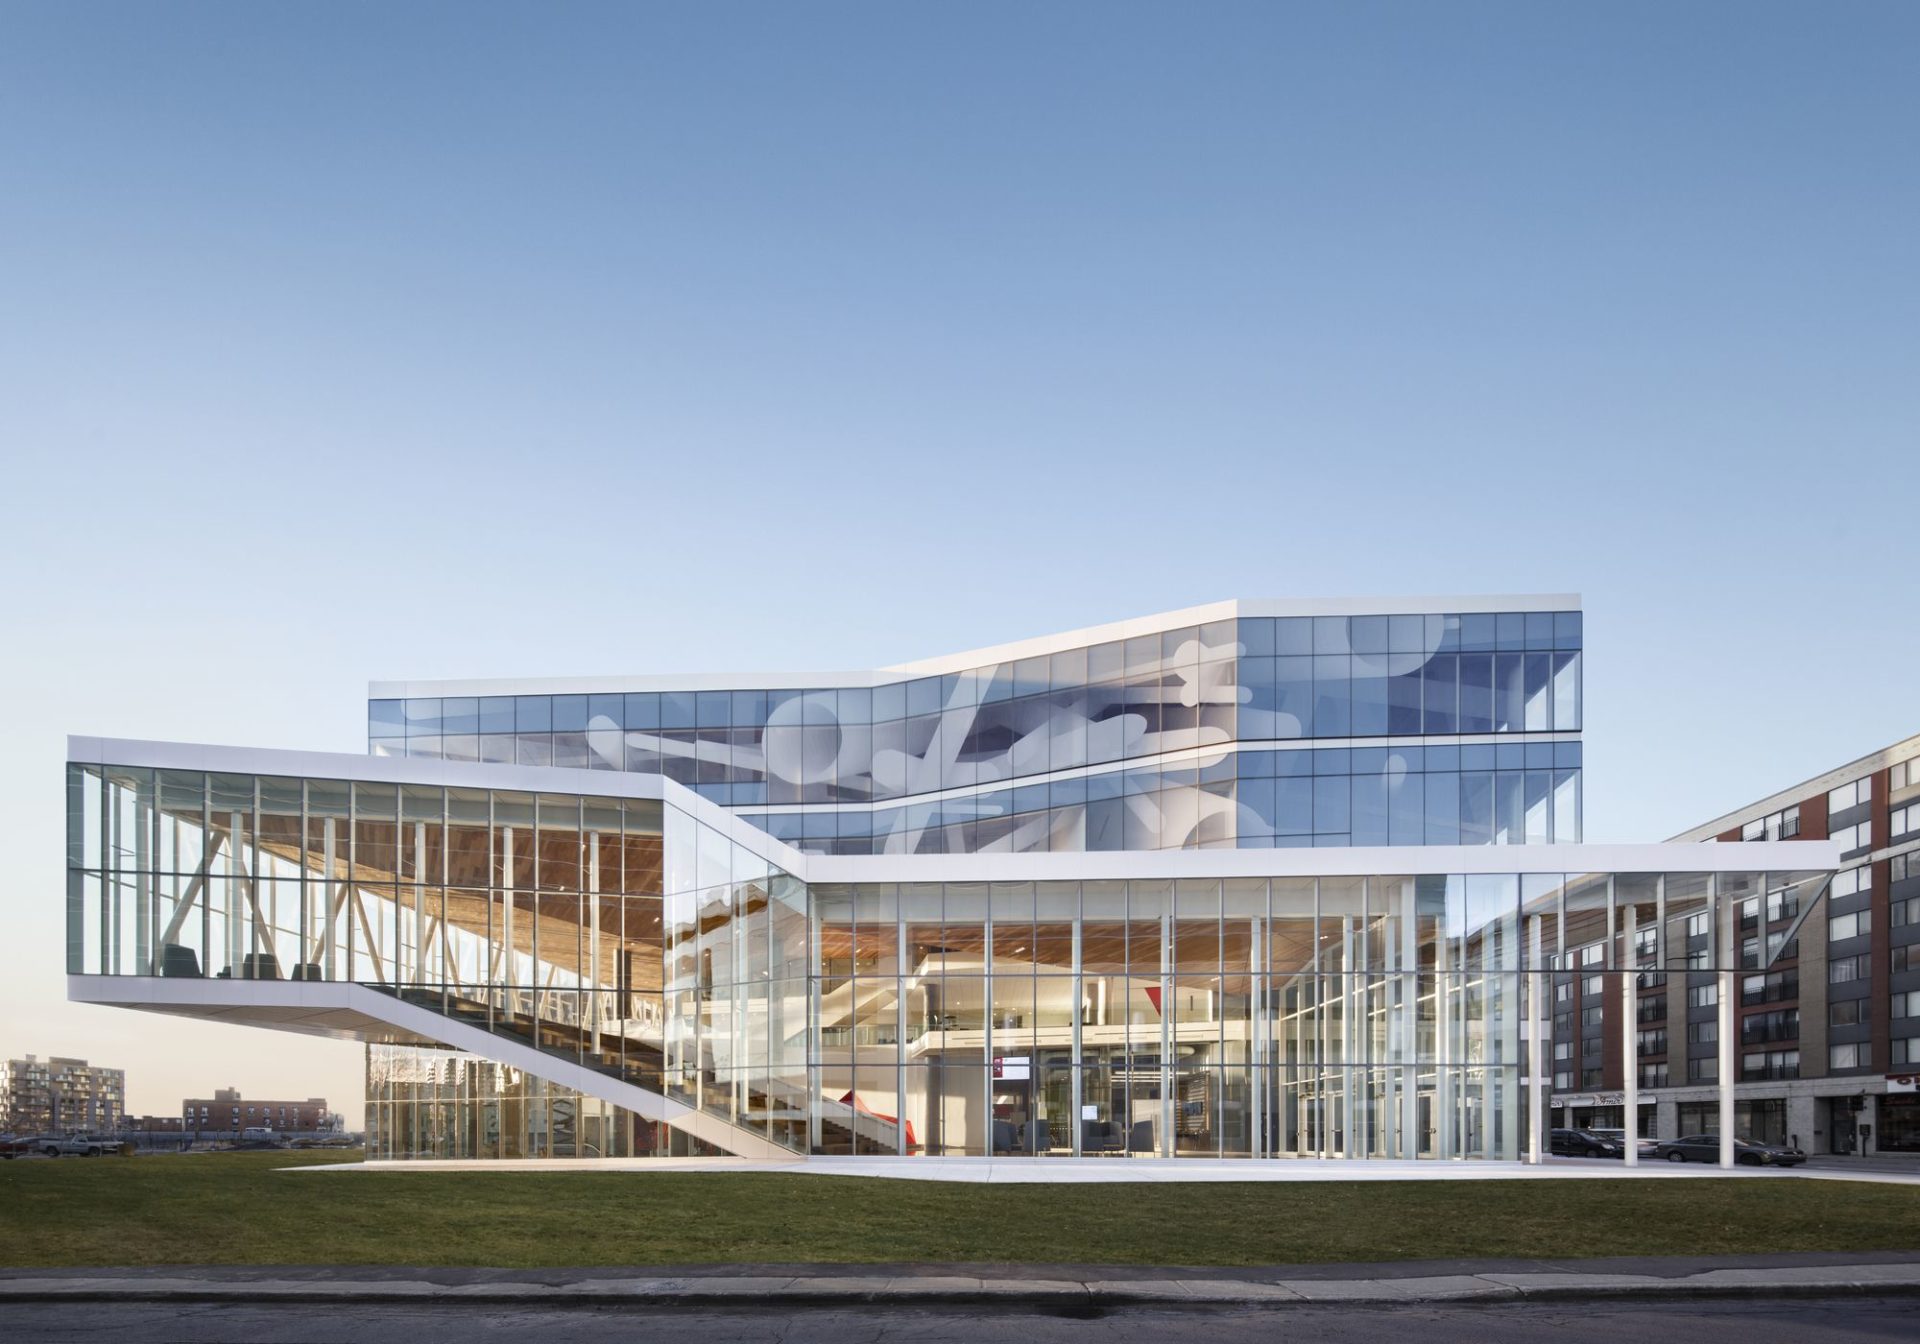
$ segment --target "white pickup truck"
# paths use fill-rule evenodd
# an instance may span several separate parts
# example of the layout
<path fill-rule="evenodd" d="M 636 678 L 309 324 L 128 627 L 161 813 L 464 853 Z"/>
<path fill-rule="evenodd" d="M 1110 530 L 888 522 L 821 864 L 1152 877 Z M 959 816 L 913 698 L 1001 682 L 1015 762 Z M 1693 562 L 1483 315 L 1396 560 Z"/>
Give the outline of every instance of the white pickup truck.
<path fill-rule="evenodd" d="M 87 1157 L 99 1156 L 117 1150 L 120 1146 L 118 1141 L 90 1135 L 76 1133 L 65 1136 L 46 1135 L 35 1141 L 35 1149 L 49 1157 L 72 1155 Z"/>

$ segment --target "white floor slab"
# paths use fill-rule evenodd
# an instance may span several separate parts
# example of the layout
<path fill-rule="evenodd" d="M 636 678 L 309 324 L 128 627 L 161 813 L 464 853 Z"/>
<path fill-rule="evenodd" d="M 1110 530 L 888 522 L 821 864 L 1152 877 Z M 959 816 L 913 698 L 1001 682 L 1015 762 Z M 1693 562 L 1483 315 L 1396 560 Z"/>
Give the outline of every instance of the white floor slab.
<path fill-rule="evenodd" d="M 1589 1159 L 1554 1159 L 1540 1166 L 1495 1162 L 1412 1162 L 1385 1160 L 1074 1159 L 1068 1158 L 997 1159 L 969 1158 L 814 1157 L 782 1163 L 729 1158 L 532 1159 L 382 1162 L 304 1166 L 288 1169 L 309 1172 L 396 1171 L 435 1172 L 478 1171 L 670 1173 L 701 1172 L 780 1172 L 789 1174 L 976 1183 L 1103 1183 L 1492 1180 L 1680 1180 L 1695 1179 L 1845 1180 L 1920 1186 L 1920 1173 L 1758 1168 L 1723 1169 L 1693 1164 L 1650 1163 L 1629 1167 L 1621 1163 Z"/>

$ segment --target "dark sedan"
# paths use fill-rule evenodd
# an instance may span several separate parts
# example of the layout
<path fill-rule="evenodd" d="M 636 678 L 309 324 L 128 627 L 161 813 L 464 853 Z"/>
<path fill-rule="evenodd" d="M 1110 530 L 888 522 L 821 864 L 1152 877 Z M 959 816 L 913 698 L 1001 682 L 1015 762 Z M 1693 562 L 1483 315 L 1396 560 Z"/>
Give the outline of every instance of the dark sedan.
<path fill-rule="evenodd" d="M 1718 1163 L 1720 1154 L 1720 1140 L 1717 1134 L 1699 1134 L 1660 1143 L 1655 1150 L 1655 1156 L 1674 1162 L 1695 1162 Z M 1749 1139 L 1737 1138 L 1732 1142 L 1736 1164 L 1761 1166 L 1765 1165 L 1794 1166 L 1805 1162 L 1806 1154 L 1800 1149 L 1765 1144 Z"/>
<path fill-rule="evenodd" d="M 1616 1141 L 1588 1130 L 1555 1128 L 1550 1132 L 1549 1153 L 1558 1156 L 1595 1157 L 1618 1158 L 1622 1156 L 1622 1146 Z"/>

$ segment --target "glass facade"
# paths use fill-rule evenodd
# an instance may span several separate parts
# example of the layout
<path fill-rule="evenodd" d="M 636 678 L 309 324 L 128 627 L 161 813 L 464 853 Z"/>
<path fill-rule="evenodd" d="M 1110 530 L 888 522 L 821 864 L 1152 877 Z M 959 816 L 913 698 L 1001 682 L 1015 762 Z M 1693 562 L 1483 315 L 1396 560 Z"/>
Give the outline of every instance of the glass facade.
<path fill-rule="evenodd" d="M 718 1151 L 664 1124 L 653 1122 L 626 1108 L 547 1081 L 534 1074 L 461 1051 L 429 1046 L 374 1043 L 366 1048 L 366 1156 L 371 1160 L 645 1157 L 671 1155 L 703 1156 Z"/>
<path fill-rule="evenodd" d="M 373 754 L 662 774 L 808 853 L 879 854 L 1575 842 L 1580 839 L 1583 628 L 1580 611 L 1249 618 L 1214 621 L 935 675 L 840 687 L 417 697 L 369 701 L 368 738 Z"/>
<path fill-rule="evenodd" d="M 1518 1158 L 1524 1142 L 1528 1083 L 1545 1084 L 1548 1019 L 1570 979 L 1740 970 L 1737 911 L 1748 901 L 1826 881 L 1824 872 L 1713 871 L 1713 846 L 1676 847 L 1689 871 L 1616 874 L 1487 870 L 1315 872 L 1307 857 L 1177 856 L 1178 876 L 1061 877 L 1060 860 L 1030 860 L 1030 881 L 1003 860 L 934 859 L 942 880 L 903 881 L 898 860 L 822 860 L 836 880 L 808 879 L 809 859 L 745 829 L 733 840 L 725 813 L 651 780 L 624 783 L 663 797 L 597 796 L 398 779 L 389 763 L 362 762 L 380 781 L 82 763 L 68 767 L 69 971 L 87 976 L 357 983 L 608 1080 L 597 1100 L 451 1050 L 381 1048 L 369 1060 L 370 1103 L 381 1153 L 426 1156 L 686 1152 L 617 1103 L 618 1096 L 661 1095 L 796 1154 Z M 480 767 L 436 767 L 431 779 L 499 779 Z M 1754 862 L 1752 847 L 1736 847 L 1724 863 Z"/>

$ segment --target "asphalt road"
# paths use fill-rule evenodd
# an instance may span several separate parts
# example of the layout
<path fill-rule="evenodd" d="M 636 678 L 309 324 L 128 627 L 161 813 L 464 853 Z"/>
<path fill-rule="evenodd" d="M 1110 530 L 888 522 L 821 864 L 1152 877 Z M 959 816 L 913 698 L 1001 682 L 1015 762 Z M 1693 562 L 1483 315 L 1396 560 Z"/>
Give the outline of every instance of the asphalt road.
<path fill-rule="evenodd" d="M 696 1338 L 704 1344 L 1016 1344 L 1266 1344 L 1289 1338 L 1357 1344 L 1405 1344 L 1410 1336 L 1426 1344 L 1499 1344 L 1552 1336 L 1557 1344 L 1615 1344 L 1632 1339 L 1686 1339 L 1691 1344 L 1808 1344 L 1915 1339 L 1920 1307 L 1915 1298 L 1836 1300 L 1572 1303 L 1384 1308 L 1290 1307 L 1261 1312 L 1117 1311 L 1093 1319 L 951 1310 L 701 1312 L 475 1307 L 158 1304 L 18 1304 L 0 1307 L 0 1337 L 14 1344 L 85 1340 L 93 1344 L 433 1344 L 437 1341 L 545 1340 L 677 1344 Z"/>

